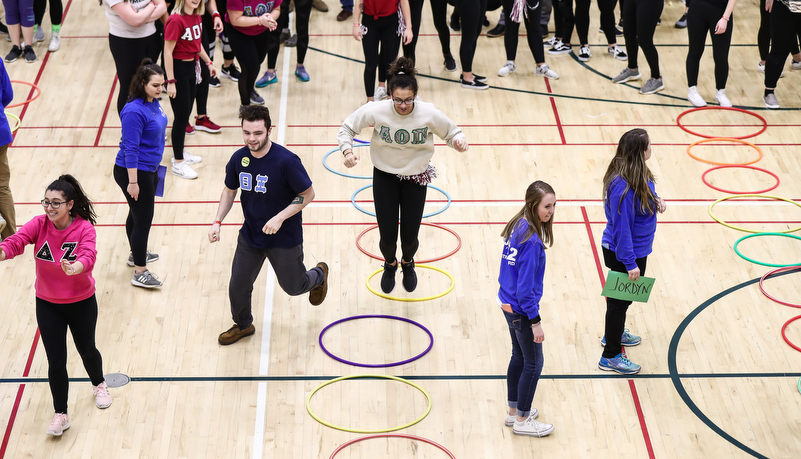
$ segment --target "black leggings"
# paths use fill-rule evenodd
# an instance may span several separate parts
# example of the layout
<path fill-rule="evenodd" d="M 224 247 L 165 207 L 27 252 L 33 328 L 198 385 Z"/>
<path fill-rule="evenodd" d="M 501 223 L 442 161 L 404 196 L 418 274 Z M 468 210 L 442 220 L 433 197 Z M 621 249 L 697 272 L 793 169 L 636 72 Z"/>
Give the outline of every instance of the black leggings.
<path fill-rule="evenodd" d="M 625 328 L 626 314 L 628 308 L 632 302 L 619 300 L 606 297 L 607 309 L 605 319 L 605 329 L 606 343 L 602 356 L 606 358 L 612 358 L 622 352 L 621 343 L 621 338 Z M 604 247 L 602 247 L 605 265 L 611 270 L 622 273 L 628 273 L 624 264 L 618 261 L 614 252 Z M 640 270 L 640 275 L 645 276 L 647 257 L 637 258 L 636 263 Z M 636 0 L 626 0 L 633 3 Z"/>
<path fill-rule="evenodd" d="M 205 115 L 207 114 L 207 106 L 209 90 L 210 74 L 209 67 L 205 63 L 201 62 L 201 82 L 197 84 L 195 98 L 198 116 Z M 202 35 L 201 41 L 203 48 L 210 57 L 208 37 L 204 32 Z M 205 23 L 203 27 L 205 28 Z"/>
<path fill-rule="evenodd" d="M 459 11 L 461 18 L 461 22 L 462 38 L 460 46 L 460 59 L 463 72 L 472 72 L 472 64 L 476 49 L 478 38 L 480 34 L 487 7 L 487 0 L 455 0 L 455 6 Z"/>
<path fill-rule="evenodd" d="M 412 41 L 408 44 L 402 44 L 403 54 L 404 56 L 409 58 L 416 62 L 416 46 L 418 39 L 419 31 L 421 22 L 422 12 L 424 0 L 409 0 L 409 4 L 412 27 L 413 37 Z"/>
<path fill-rule="evenodd" d="M 526 27 L 528 44 L 536 63 L 540 64 L 545 62 L 544 51 L 540 37 L 539 20 L 541 16 L 542 2 L 535 0 L 537 5 L 534 10 L 528 9 L 528 19 L 524 16 L 523 21 Z M 505 23 L 504 45 L 505 47 L 507 60 L 514 61 L 516 57 L 520 24 L 511 20 L 509 16 L 513 8 L 514 0 L 503 0 L 503 11 Z"/>
<path fill-rule="evenodd" d="M 614 9 L 617 2 L 616 0 L 598 0 L 598 8 L 600 12 L 600 24 L 608 44 L 612 44 L 617 43 L 615 15 Z M 589 20 L 585 29 L 587 32 L 582 32 L 583 22 L 579 23 L 578 15 L 579 9 L 579 5 L 577 5 L 577 20 L 576 18 L 578 33 L 581 41 L 586 39 L 589 27 Z M 582 44 L 586 44 L 589 42 L 582 41 Z M 586 7 L 589 11 L 589 2 Z M 585 34 L 583 39 L 581 38 L 583 33 Z"/>
<path fill-rule="evenodd" d="M 63 6 L 61 0 L 49 0 L 50 9 L 50 19 L 52 25 L 61 25 L 63 14 Z M 35 20 L 35 24 L 41 27 L 42 22 L 48 1 L 48 0 L 34 0 L 33 5 Z"/>
<path fill-rule="evenodd" d="M 104 382 L 102 367 L 102 357 L 95 344 L 95 336 L 98 313 L 98 306 L 94 293 L 91 297 L 74 303 L 64 304 L 56 304 L 36 297 L 36 315 L 42 341 L 48 360 L 48 380 L 56 413 L 67 413 L 69 382 L 67 368 L 67 328 L 69 327 L 76 347 L 80 355 L 92 385 L 96 386 Z"/>
<path fill-rule="evenodd" d="M 150 230 L 154 214 L 154 205 L 158 179 L 157 172 L 137 170 L 137 180 L 139 188 L 138 200 L 134 200 L 127 192 L 129 180 L 127 169 L 115 164 L 113 171 L 114 179 L 123 192 L 129 207 L 126 223 L 126 233 L 136 266 L 146 266 L 146 255 Z"/>
<path fill-rule="evenodd" d="M 162 42 L 159 37 L 158 32 L 148 37 L 132 39 L 133 38 L 122 38 L 109 34 L 109 47 L 113 57 L 119 82 L 119 91 L 117 101 L 117 109 L 119 114 L 128 100 L 131 81 L 142 61 L 146 58 L 150 58 L 154 63 L 157 62 L 162 49 Z"/>
<path fill-rule="evenodd" d="M 309 24 L 313 1 L 311 0 L 298 0 L 294 1 L 295 9 L 296 32 L 298 37 L 297 48 L 297 64 L 303 64 L 307 53 L 309 41 Z M 281 4 L 281 10 L 278 22 L 277 30 L 279 31 L 289 27 L 289 8 L 290 2 L 286 1 Z M 275 47 L 268 52 L 268 69 L 275 69 L 280 49 L 280 47 Z"/>
<path fill-rule="evenodd" d="M 376 216 L 380 237 L 379 248 L 386 261 L 391 263 L 395 261 L 400 218 L 400 233 L 402 257 L 404 261 L 412 261 L 419 246 L 418 236 L 426 199 L 427 187 L 419 185 L 409 180 L 401 180 L 397 175 L 384 172 L 374 168 L 373 175 L 373 196 Z"/>
<path fill-rule="evenodd" d="M 561 18 L 561 34 L 555 35 L 560 38 L 563 43 L 570 44 L 575 24 L 575 18 L 573 12 L 573 0 L 553 0 L 557 3 L 553 6 L 555 10 L 559 11 Z"/>
<path fill-rule="evenodd" d="M 450 48 L 450 32 L 447 21 L 447 12 L 448 0 L 430 0 L 432 15 L 435 28 L 437 31 L 439 40 L 441 45 L 441 49 L 444 57 L 453 57 Z"/>
<path fill-rule="evenodd" d="M 690 5 L 687 17 L 687 27 L 689 39 L 688 55 L 686 61 L 686 73 L 689 87 L 697 85 L 700 63 L 705 47 L 707 32 L 711 35 L 715 68 L 715 77 L 716 89 L 725 89 L 729 71 L 728 58 L 733 28 L 733 14 L 729 19 L 725 34 L 715 34 L 715 27 L 725 11 L 727 5 L 716 5 L 706 0 L 693 0 Z"/>
<path fill-rule="evenodd" d="M 250 105 L 250 100 L 261 65 L 271 47 L 277 46 L 280 35 L 280 29 L 276 28 L 273 32 L 264 32 L 255 36 L 245 35 L 226 22 L 225 31 L 230 41 L 233 52 L 241 66 L 241 76 L 238 81 L 238 86 L 241 105 Z"/>
<path fill-rule="evenodd" d="M 171 138 L 174 157 L 177 160 L 183 160 L 185 136 L 186 136 L 186 127 L 189 121 L 196 94 L 197 85 L 196 80 L 196 65 L 195 61 L 185 61 L 173 59 L 174 78 L 176 79 L 175 87 L 176 93 L 176 98 L 169 98 L 174 115 L 174 119 L 171 131 Z"/>
<path fill-rule="evenodd" d="M 658 53 L 653 40 L 655 30 L 665 3 L 660 0 L 627 0 L 623 6 L 624 36 L 628 51 L 628 68 L 633 69 L 638 68 L 638 46 L 641 48 L 651 71 L 651 77 L 657 79 L 661 77 L 659 66 L 659 60 Z"/>
<path fill-rule="evenodd" d="M 362 38 L 362 45 L 365 58 L 364 81 L 365 91 L 368 98 L 374 96 L 374 88 L 377 68 L 379 83 L 386 82 L 389 65 L 397 58 L 401 37 L 397 36 L 398 24 L 398 13 L 376 19 L 366 14 L 362 14 L 362 22 L 367 31 Z"/>
<path fill-rule="evenodd" d="M 801 32 L 801 13 L 793 13 L 780 1 L 774 1 L 772 10 L 770 14 L 771 28 L 771 49 L 766 63 L 765 76 L 765 88 L 775 88 L 782 72 L 782 69 L 788 56 L 797 44 L 797 37 Z"/>

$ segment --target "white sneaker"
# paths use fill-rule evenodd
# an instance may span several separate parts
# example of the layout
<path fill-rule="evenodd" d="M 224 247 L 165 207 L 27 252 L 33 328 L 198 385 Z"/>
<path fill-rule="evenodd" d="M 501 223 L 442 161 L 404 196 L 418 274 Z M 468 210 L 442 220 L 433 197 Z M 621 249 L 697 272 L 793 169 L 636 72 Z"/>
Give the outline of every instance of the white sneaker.
<path fill-rule="evenodd" d="M 591 52 L 590 47 L 587 45 L 581 45 L 579 51 L 578 59 L 583 62 L 585 62 L 589 61 L 592 55 Z"/>
<path fill-rule="evenodd" d="M 541 76 L 551 79 L 559 79 L 559 75 L 554 71 L 546 64 L 542 64 L 542 65 L 536 67 L 535 74 Z"/>
<path fill-rule="evenodd" d="M 195 155 L 194 155 L 190 152 L 186 150 L 185 149 L 183 154 L 184 158 L 184 162 L 189 163 L 187 164 L 192 165 L 197 164 L 202 162 L 202 157 Z"/>
<path fill-rule="evenodd" d="M 554 430 L 554 426 L 550 424 L 541 423 L 535 420 L 533 416 L 529 416 L 525 421 L 521 422 L 515 421 L 513 425 L 513 433 L 517 435 L 525 435 L 539 437 L 543 437 L 548 435 Z"/>
<path fill-rule="evenodd" d="M 718 89 L 715 97 L 715 101 L 719 103 L 721 107 L 732 107 L 732 103 L 731 102 L 728 98 L 725 93 L 725 89 Z"/>
<path fill-rule="evenodd" d="M 516 71 L 516 66 L 514 62 L 512 61 L 507 61 L 503 67 L 498 71 L 498 76 L 504 77 L 515 71 Z"/>
<path fill-rule="evenodd" d="M 196 179 L 198 176 L 197 172 L 195 172 L 185 160 L 179 163 L 173 162 L 171 169 L 172 174 L 180 177 L 186 179 Z"/>
<path fill-rule="evenodd" d="M 48 51 L 53 52 L 58 51 L 60 48 L 60 33 L 55 33 L 55 32 L 51 34 L 50 42 L 48 47 Z"/>
<path fill-rule="evenodd" d="M 516 415 L 510 415 L 508 413 L 505 419 L 504 424 L 506 427 L 512 427 L 516 421 Z M 537 418 L 538 414 L 539 414 L 537 409 L 532 407 L 531 410 L 529 417 Z"/>
<path fill-rule="evenodd" d="M 790 66 L 791 70 L 801 70 L 801 61 L 796 61 L 793 59 Z"/>
<path fill-rule="evenodd" d="M 374 95 L 374 99 L 375 101 L 379 101 L 383 100 L 387 98 L 387 93 L 385 87 L 379 86 L 375 89 Z"/>
<path fill-rule="evenodd" d="M 702 107 L 707 105 L 704 99 L 700 95 L 697 89 L 697 85 L 689 87 L 687 99 L 696 107 Z"/>

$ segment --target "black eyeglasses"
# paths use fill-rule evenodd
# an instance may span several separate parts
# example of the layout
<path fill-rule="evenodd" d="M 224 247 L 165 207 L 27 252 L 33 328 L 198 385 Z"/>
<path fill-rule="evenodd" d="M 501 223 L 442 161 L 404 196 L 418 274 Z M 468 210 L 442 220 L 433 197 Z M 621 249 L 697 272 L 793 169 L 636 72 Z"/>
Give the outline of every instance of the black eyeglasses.
<path fill-rule="evenodd" d="M 398 106 L 403 105 L 405 105 L 404 104 L 408 106 L 413 104 L 414 103 L 414 99 L 413 98 L 402 100 L 393 98 L 393 103 Z"/>
<path fill-rule="evenodd" d="M 47 199 L 43 199 L 42 201 L 41 199 L 41 203 L 44 208 L 51 207 L 54 209 L 59 209 L 61 205 L 65 203 L 67 201 L 48 201 Z"/>

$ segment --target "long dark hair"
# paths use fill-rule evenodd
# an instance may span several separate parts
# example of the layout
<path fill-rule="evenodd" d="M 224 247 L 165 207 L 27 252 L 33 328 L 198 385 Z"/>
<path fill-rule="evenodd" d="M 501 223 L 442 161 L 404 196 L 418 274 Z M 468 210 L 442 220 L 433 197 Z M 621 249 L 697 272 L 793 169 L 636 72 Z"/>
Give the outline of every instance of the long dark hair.
<path fill-rule="evenodd" d="M 391 64 L 388 70 L 389 79 L 387 90 L 391 97 L 395 89 L 411 89 L 416 96 L 418 89 L 418 83 L 416 77 L 417 72 L 413 59 L 406 57 L 399 57 Z"/>
<path fill-rule="evenodd" d="M 653 215 L 657 208 L 656 197 L 647 182 L 655 182 L 655 177 L 646 164 L 645 153 L 650 144 L 650 139 L 646 130 L 639 128 L 635 128 L 623 134 L 618 144 L 615 156 L 610 163 L 603 179 L 603 196 L 604 200 L 608 199 L 609 187 L 616 178 L 620 177 L 626 181 L 627 186 L 618 204 L 618 211 L 624 197 L 631 188 L 640 203 L 639 211 Z"/>
<path fill-rule="evenodd" d="M 505 225 L 501 235 L 506 242 L 523 218 L 527 223 L 527 227 L 519 241 L 523 242 L 529 239 L 535 232 L 541 240 L 550 247 L 553 243 L 553 231 L 552 229 L 553 217 L 546 222 L 541 222 L 537 209 L 544 197 L 548 194 L 556 194 L 551 186 L 545 182 L 541 181 L 535 181 L 529 185 L 526 192 L 525 199 L 525 204 L 521 210 Z"/>
<path fill-rule="evenodd" d="M 160 75 L 164 76 L 164 70 L 158 65 L 153 63 L 152 59 L 145 58 L 141 63 L 132 80 L 129 89 L 129 96 L 128 101 L 140 98 L 147 101 L 147 95 L 145 88 L 153 75 Z"/>
<path fill-rule="evenodd" d="M 80 216 L 91 223 L 92 225 L 96 225 L 96 215 L 91 201 L 82 188 L 79 182 L 71 174 L 64 174 L 54 181 L 47 187 L 46 191 L 57 191 L 63 193 L 66 201 L 75 201 L 70 212 L 71 217 Z"/>

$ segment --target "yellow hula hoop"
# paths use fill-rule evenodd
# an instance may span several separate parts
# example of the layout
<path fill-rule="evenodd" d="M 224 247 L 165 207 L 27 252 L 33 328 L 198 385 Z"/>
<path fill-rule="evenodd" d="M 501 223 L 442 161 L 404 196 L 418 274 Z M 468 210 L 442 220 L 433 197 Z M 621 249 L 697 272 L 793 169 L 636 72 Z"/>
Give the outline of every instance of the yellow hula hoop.
<path fill-rule="evenodd" d="M 6 117 L 10 118 L 16 121 L 17 123 L 15 127 L 11 129 L 12 134 L 17 131 L 20 127 L 21 125 L 21 121 L 19 117 L 10 112 L 6 111 L 5 112 Z"/>
<path fill-rule="evenodd" d="M 405 298 L 388 295 L 373 289 L 370 284 L 370 280 L 379 273 L 383 272 L 384 268 L 381 268 L 369 275 L 366 281 L 367 288 L 376 295 L 386 299 L 405 302 L 414 302 L 427 301 L 445 296 L 453 290 L 455 286 L 455 281 L 453 276 L 449 273 L 439 268 L 423 264 L 416 264 L 416 268 L 421 268 L 430 269 L 445 274 L 450 279 L 451 283 L 450 287 L 444 292 L 432 296 L 419 298 Z"/>
<path fill-rule="evenodd" d="M 342 431 L 355 433 L 372 434 L 390 432 L 405 429 L 423 420 L 429 413 L 432 406 L 431 397 L 423 388 L 416 384 L 405 379 L 389 375 L 371 374 L 358 374 L 353 375 L 338 377 L 322 384 L 313 390 L 307 398 L 306 407 L 309 414 L 320 423 L 328 427 Z M 328 385 L 344 380 L 356 378 L 377 378 L 388 379 L 401 382 L 411 386 L 420 391 L 426 398 L 428 402 L 428 407 L 423 415 L 411 422 L 400 426 L 384 429 L 373 430 L 351 429 L 325 422 L 321 419 L 311 410 L 310 401 L 315 393 Z"/>
<path fill-rule="evenodd" d="M 738 194 L 718 199 L 709 206 L 708 212 L 711 218 L 723 225 L 732 229 L 750 233 L 757 233 L 764 232 L 761 230 L 754 230 L 733 225 L 722 220 L 715 216 L 712 209 L 717 204 L 723 201 L 735 198 L 748 197 L 753 197 L 766 198 L 788 202 L 798 207 L 801 207 L 801 203 L 796 202 L 790 199 L 777 196 L 762 194 Z M 801 227 L 795 228 L 783 231 L 774 231 L 780 233 L 792 233 L 801 230 Z"/>

